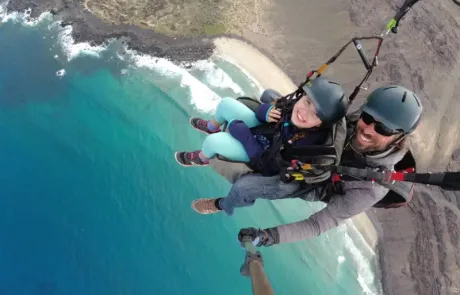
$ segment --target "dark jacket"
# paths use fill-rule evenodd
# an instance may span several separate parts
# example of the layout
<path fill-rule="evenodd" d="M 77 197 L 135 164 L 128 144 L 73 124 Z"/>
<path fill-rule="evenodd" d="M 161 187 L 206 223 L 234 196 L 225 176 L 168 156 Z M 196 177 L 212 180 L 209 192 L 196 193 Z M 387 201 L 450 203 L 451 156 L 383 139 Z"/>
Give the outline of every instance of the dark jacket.
<path fill-rule="evenodd" d="M 250 159 L 249 166 L 257 172 L 265 176 L 271 176 L 279 174 L 282 168 L 282 165 L 279 160 L 279 153 L 274 154 L 270 147 L 275 144 L 277 132 L 278 131 L 275 127 L 276 123 L 268 123 L 268 115 L 270 111 L 274 106 L 267 103 L 262 103 L 255 111 L 255 115 L 259 121 L 264 122 L 259 126 L 250 129 L 245 123 L 239 120 L 235 120 L 229 123 L 228 129 L 230 134 L 242 144 Z M 290 121 L 291 113 L 282 114 L 281 122 L 282 132 L 278 133 L 283 144 L 294 138 L 295 134 L 298 138 L 293 142 L 293 146 L 299 147 L 311 145 L 321 145 L 326 141 L 329 130 L 325 128 L 300 129 L 294 126 Z M 282 154 L 283 161 L 290 161 L 290 155 Z"/>

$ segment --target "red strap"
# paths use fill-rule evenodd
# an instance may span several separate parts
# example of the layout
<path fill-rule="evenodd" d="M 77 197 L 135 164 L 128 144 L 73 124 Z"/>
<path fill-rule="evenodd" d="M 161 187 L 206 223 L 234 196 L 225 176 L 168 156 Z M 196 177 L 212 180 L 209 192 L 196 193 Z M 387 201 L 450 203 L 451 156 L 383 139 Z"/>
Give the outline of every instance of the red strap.
<path fill-rule="evenodd" d="M 411 167 L 412 168 L 409 168 L 397 171 L 398 172 L 393 172 L 391 178 L 392 181 L 404 181 L 404 175 L 407 173 L 411 173 L 415 172 L 415 168 Z"/>
<path fill-rule="evenodd" d="M 339 181 L 341 180 L 340 176 L 336 173 L 333 173 L 332 176 L 332 181 L 333 185 L 334 183 Z"/>
<path fill-rule="evenodd" d="M 391 176 L 391 180 L 394 181 L 404 181 L 404 177 L 405 173 L 401 172 L 393 172 Z"/>

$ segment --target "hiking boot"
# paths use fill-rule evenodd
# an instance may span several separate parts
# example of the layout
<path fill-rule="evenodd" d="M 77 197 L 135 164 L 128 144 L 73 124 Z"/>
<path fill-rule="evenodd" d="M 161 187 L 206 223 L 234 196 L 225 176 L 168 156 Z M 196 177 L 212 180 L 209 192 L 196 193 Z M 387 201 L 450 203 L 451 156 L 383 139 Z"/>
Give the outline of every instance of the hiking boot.
<path fill-rule="evenodd" d="M 220 129 L 216 129 L 215 131 L 210 130 L 208 127 L 208 120 L 204 120 L 199 118 L 191 118 L 190 120 L 190 124 L 191 124 L 193 128 L 199 131 L 209 135 L 215 133 L 220 132 Z"/>
<path fill-rule="evenodd" d="M 200 150 L 196 150 L 198 151 L 190 152 L 176 152 L 175 154 L 175 158 L 177 162 L 181 165 L 186 167 L 193 166 L 205 166 L 209 165 L 209 161 L 202 161 L 199 156 Z"/>
<path fill-rule="evenodd" d="M 215 203 L 217 199 L 209 198 L 202 198 L 200 199 L 194 200 L 191 205 L 193 210 L 200 214 L 211 214 L 219 212 L 221 210 L 217 208 Z"/>

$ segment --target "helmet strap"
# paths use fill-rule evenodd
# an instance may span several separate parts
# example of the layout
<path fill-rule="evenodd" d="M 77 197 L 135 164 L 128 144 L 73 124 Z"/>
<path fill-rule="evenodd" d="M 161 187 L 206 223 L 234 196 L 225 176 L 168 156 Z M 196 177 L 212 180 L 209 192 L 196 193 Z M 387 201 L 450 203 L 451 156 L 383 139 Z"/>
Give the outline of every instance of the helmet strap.
<path fill-rule="evenodd" d="M 407 134 L 403 133 L 393 141 L 390 145 L 391 146 L 396 146 L 400 144 L 398 143 L 400 143 L 406 138 Z"/>

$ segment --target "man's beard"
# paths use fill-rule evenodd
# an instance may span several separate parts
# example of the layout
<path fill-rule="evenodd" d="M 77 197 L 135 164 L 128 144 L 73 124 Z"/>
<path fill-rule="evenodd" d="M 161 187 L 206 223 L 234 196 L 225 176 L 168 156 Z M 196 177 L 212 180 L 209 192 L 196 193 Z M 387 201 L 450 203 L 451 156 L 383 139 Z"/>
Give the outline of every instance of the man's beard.
<path fill-rule="evenodd" d="M 394 147 L 394 144 L 396 140 L 384 147 L 376 146 L 375 144 L 368 146 L 365 147 L 361 146 L 357 138 L 359 136 L 356 132 L 352 137 L 350 141 L 350 145 L 353 150 L 357 152 L 362 154 L 366 154 L 370 155 L 383 153 Z"/>
<path fill-rule="evenodd" d="M 369 146 L 365 147 L 361 146 L 358 140 L 358 133 L 355 133 L 352 137 L 350 143 L 350 147 L 351 145 L 352 149 L 359 153 L 369 153 L 377 151 L 377 150 L 375 146 Z"/>
<path fill-rule="evenodd" d="M 361 147 L 359 144 L 357 137 L 358 136 L 356 132 L 351 139 L 350 144 L 350 145 L 352 148 L 354 150 L 359 153 L 364 153 L 366 152 L 366 148 Z"/>

